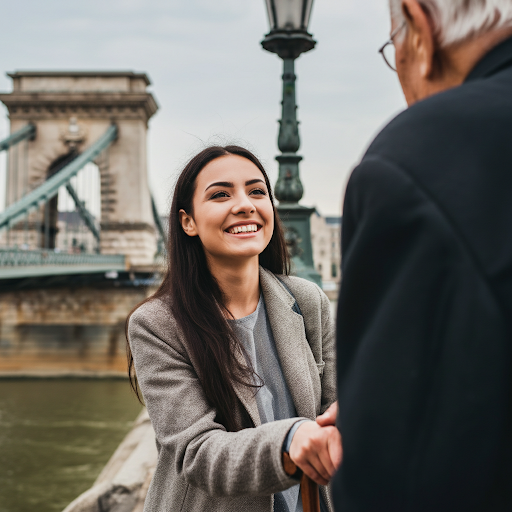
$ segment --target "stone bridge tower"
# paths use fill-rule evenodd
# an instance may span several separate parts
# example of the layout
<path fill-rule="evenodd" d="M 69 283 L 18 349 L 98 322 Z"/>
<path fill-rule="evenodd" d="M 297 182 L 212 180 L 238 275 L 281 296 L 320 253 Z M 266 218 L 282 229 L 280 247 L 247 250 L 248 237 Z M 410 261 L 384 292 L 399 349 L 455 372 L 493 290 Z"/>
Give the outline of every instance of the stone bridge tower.
<path fill-rule="evenodd" d="M 131 266 L 144 266 L 152 264 L 157 248 L 157 237 L 147 176 L 147 152 L 146 143 L 148 122 L 158 107 L 154 98 L 146 89 L 150 82 L 146 75 L 130 72 L 39 72 L 21 71 L 9 74 L 13 81 L 13 92 L 0 95 L 0 99 L 8 108 L 12 134 L 31 122 L 36 128 L 35 138 L 26 142 L 26 151 L 11 151 L 7 183 L 6 207 L 15 202 L 29 191 L 41 185 L 61 163 L 81 152 L 101 137 L 113 122 L 118 126 L 118 137 L 96 161 L 100 172 L 101 204 L 101 229 L 100 252 L 104 254 L 125 254 Z M 19 179 L 19 170 L 26 168 L 26 180 Z"/>

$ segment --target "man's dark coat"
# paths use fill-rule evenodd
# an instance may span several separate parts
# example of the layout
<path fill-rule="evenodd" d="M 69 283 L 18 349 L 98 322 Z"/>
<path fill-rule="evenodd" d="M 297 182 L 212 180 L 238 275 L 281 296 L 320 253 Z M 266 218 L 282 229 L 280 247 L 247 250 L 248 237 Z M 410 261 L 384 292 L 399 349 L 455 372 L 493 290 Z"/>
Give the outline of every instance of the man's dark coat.
<path fill-rule="evenodd" d="M 338 359 L 339 425 L 343 437 L 344 461 L 334 480 L 334 497 L 337 512 L 464 511 L 512 510 L 512 433 L 511 410 L 512 334 L 512 38 L 485 55 L 461 86 L 421 101 L 398 116 L 381 132 L 351 176 L 346 193 L 342 230 L 343 278 L 338 309 Z"/>

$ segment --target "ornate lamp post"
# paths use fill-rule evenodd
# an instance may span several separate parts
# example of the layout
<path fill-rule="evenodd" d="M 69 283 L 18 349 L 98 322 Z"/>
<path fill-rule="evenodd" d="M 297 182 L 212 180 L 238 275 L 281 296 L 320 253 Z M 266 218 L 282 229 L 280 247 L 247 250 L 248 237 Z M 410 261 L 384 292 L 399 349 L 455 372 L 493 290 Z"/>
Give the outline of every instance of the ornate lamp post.
<path fill-rule="evenodd" d="M 300 141 L 296 111 L 295 81 L 294 64 L 299 55 L 314 48 L 316 42 L 307 31 L 313 0 L 266 0 L 270 27 L 270 31 L 261 43 L 264 49 L 278 55 L 284 62 L 282 113 L 278 138 L 278 147 L 282 154 L 276 157 L 279 164 L 279 174 L 275 189 L 275 195 L 279 202 L 278 210 L 286 230 L 286 237 L 292 258 L 294 274 L 321 284 L 321 278 L 314 268 L 310 228 L 310 217 L 315 209 L 298 205 L 303 195 L 303 188 L 299 175 L 299 163 L 303 158 L 296 154 L 300 146 Z"/>

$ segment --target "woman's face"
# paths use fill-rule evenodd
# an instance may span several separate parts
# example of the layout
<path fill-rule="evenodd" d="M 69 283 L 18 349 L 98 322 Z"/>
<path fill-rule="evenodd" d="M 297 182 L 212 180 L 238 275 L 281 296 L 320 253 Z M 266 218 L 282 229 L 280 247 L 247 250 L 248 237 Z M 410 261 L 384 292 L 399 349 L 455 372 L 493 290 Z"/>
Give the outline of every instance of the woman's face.
<path fill-rule="evenodd" d="M 219 261 L 230 261 L 257 257 L 267 246 L 272 236 L 274 228 L 274 213 L 268 190 L 262 173 L 250 160 L 236 155 L 227 155 L 216 159 L 207 164 L 196 178 L 196 186 L 193 198 L 193 214 L 189 215 L 184 210 L 180 210 L 180 218 L 183 229 L 190 236 L 199 236 L 208 259 Z"/>

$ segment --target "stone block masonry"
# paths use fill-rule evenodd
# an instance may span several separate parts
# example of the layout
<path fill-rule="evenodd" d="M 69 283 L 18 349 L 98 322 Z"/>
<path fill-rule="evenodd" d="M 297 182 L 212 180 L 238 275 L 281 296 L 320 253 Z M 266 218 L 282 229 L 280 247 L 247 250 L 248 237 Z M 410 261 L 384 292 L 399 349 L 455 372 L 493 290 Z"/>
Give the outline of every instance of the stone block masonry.
<path fill-rule="evenodd" d="M 126 344 L 124 330 L 126 317 L 133 308 L 154 290 L 141 287 L 60 287 L 53 288 L 22 290 L 0 293 L 0 376 L 49 376 L 70 375 L 81 376 L 126 375 Z"/>

